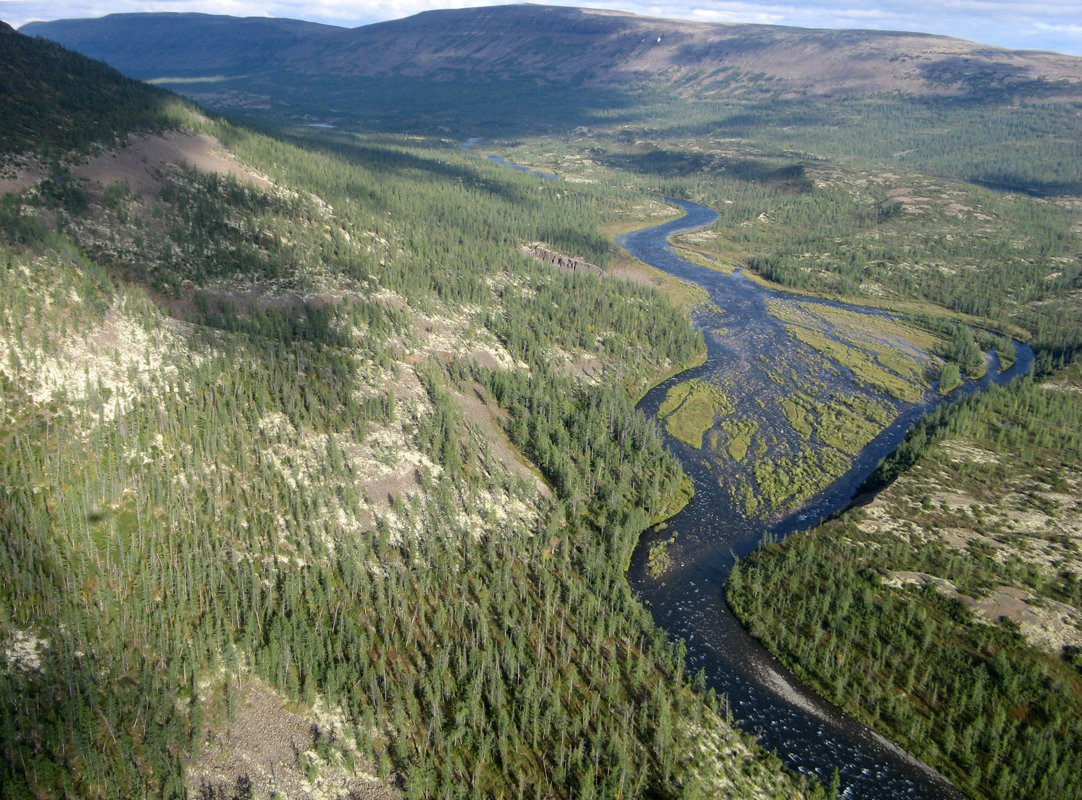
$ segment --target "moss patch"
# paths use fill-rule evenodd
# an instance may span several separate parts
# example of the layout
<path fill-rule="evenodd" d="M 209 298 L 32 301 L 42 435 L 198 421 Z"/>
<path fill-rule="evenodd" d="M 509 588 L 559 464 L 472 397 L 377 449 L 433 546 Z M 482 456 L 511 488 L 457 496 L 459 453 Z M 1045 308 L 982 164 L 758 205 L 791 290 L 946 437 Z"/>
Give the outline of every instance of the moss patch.
<path fill-rule="evenodd" d="M 872 357 L 862 350 L 845 344 L 818 332 L 796 325 L 788 325 L 787 328 L 793 336 L 841 365 L 850 369 L 859 380 L 896 398 L 908 402 L 917 402 L 923 394 L 923 387 L 906 380 L 897 374 L 877 365 Z"/>
<path fill-rule="evenodd" d="M 659 408 L 658 418 L 665 421 L 666 430 L 674 437 L 697 449 L 702 449 L 702 440 L 704 433 L 712 427 L 716 418 L 732 412 L 732 406 L 720 388 L 701 379 L 696 379 L 673 386 L 669 389 L 665 400 Z"/>

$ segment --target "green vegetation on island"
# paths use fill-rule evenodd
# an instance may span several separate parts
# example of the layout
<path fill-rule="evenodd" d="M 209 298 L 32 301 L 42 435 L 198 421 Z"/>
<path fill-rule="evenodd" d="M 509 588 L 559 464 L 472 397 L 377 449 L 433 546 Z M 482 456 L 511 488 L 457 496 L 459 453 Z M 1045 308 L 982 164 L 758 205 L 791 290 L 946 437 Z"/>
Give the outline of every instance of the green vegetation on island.
<path fill-rule="evenodd" d="M 1082 732 L 1082 659 L 1082 561 L 1079 557 L 1077 526 L 1082 514 L 1077 492 L 1082 475 L 1082 409 L 1078 364 L 1063 372 L 996 388 L 934 414 L 912 431 L 897 454 L 887 460 L 871 483 L 891 482 L 875 500 L 811 531 L 762 548 L 735 568 L 726 590 L 731 605 L 753 634 L 824 695 L 944 773 L 978 798 L 1060 798 L 1079 793 L 1078 752 L 1066 744 Z"/>
<path fill-rule="evenodd" d="M 677 384 L 667 390 L 666 398 L 658 409 L 658 418 L 664 421 L 666 429 L 673 437 L 697 449 L 702 449 L 703 444 L 702 439 L 706 431 L 713 427 L 718 417 L 732 412 L 732 407 L 721 388 L 703 379 L 696 379 Z"/>

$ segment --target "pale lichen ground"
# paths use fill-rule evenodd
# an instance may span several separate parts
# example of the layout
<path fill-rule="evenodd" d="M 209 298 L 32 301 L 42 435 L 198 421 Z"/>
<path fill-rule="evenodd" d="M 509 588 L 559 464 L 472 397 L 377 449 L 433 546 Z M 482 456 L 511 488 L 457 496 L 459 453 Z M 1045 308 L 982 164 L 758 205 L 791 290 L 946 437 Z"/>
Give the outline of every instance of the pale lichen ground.
<path fill-rule="evenodd" d="M 344 507 L 331 492 L 324 510 L 328 530 L 357 534 L 374 530 L 379 520 L 387 526 L 392 542 L 405 535 L 417 534 L 410 523 L 411 507 L 425 505 L 429 499 L 423 487 L 438 481 L 443 471 L 416 443 L 415 433 L 423 418 L 432 413 L 432 405 L 412 366 L 400 364 L 398 378 L 388 385 L 395 395 L 394 416 L 386 422 L 370 423 L 363 440 L 357 441 L 344 434 L 319 433 L 296 429 L 283 414 L 269 415 L 260 421 L 260 429 L 266 434 L 264 455 L 291 489 L 309 490 L 326 479 L 326 457 L 332 449 L 339 452 L 354 485 L 361 491 L 360 515 Z M 460 397 L 467 412 L 466 425 L 480 453 L 487 478 L 472 498 L 462 497 L 456 520 L 467 529 L 481 533 L 495 533 L 510 523 L 532 527 L 539 521 L 539 498 L 548 492 L 546 486 L 524 464 L 493 420 L 470 412 L 472 405 Z M 517 480 L 500 479 L 498 475 L 512 476 Z M 333 551 L 334 541 L 323 542 Z"/>
<path fill-rule="evenodd" d="M 1066 645 L 1082 646 L 1082 614 L 1072 606 L 1042 597 L 1017 587 L 998 586 L 985 596 L 974 597 L 961 593 L 951 581 L 924 573 L 907 571 L 894 571 L 883 578 L 884 585 L 899 589 L 912 585 L 930 585 L 945 596 L 958 599 L 974 612 L 974 618 L 978 623 L 991 624 L 1004 617 L 1015 623 L 1019 632 L 1034 646 L 1053 654 L 1060 654 Z"/>
<path fill-rule="evenodd" d="M 527 365 L 515 359 L 487 328 L 481 324 L 482 310 L 478 308 L 465 307 L 449 314 L 428 316 L 418 313 L 414 313 L 415 342 L 406 352 L 407 357 L 430 356 L 446 361 L 462 357 L 483 367 L 501 369 L 525 369 Z"/>
<path fill-rule="evenodd" d="M 15 629 L 11 631 L 7 637 L 0 637 L 0 660 L 7 671 L 36 672 L 40 671 L 44 652 L 50 645 L 48 640 L 40 637 L 30 630 Z"/>
<path fill-rule="evenodd" d="M 716 714 L 709 714 L 701 724 L 688 723 L 683 731 L 684 738 L 695 743 L 690 750 L 685 765 L 697 778 L 704 797 L 739 798 L 743 800 L 766 800 L 780 796 L 797 800 L 806 796 L 804 790 L 794 781 L 793 774 L 785 770 L 774 755 L 763 756 L 750 737 L 746 737 Z"/>
<path fill-rule="evenodd" d="M 329 800 L 348 797 L 360 800 L 396 800 L 402 795 L 390 785 L 391 775 L 377 776 L 377 768 L 359 751 L 351 725 L 340 710 L 317 698 L 312 705 L 290 702 L 268 684 L 242 668 L 239 675 L 226 677 L 233 712 L 229 719 L 214 722 L 204 729 L 200 755 L 188 765 L 187 781 L 191 797 L 211 790 L 225 797 L 232 796 L 238 787 L 246 782 L 255 798 L 277 797 L 292 800 Z M 222 685 L 222 679 L 201 683 L 201 695 L 210 695 L 212 685 Z"/>
<path fill-rule="evenodd" d="M 1056 491 L 1029 475 L 1014 475 L 993 500 L 977 497 L 949 485 L 945 474 L 922 464 L 899 479 L 863 510 L 858 526 L 863 532 L 895 535 L 917 545 L 941 544 L 961 557 L 974 550 L 984 553 L 1000 564 L 1013 559 L 1036 571 L 1047 585 L 1053 584 L 1062 572 L 1082 573 L 1082 474 L 1074 473 L 1062 477 L 1069 491 Z M 1082 645 L 1082 613 L 1075 607 L 1046 596 L 1035 587 L 997 585 L 978 596 L 963 595 L 951 581 L 923 573 L 896 571 L 883 578 L 886 584 L 900 589 L 909 584 L 930 584 L 946 595 L 956 597 L 973 610 L 975 620 L 992 624 L 1004 616 L 1017 624 L 1019 632 L 1035 647 L 1057 654 L 1067 645 Z M 980 465 L 996 464 L 1001 457 L 966 440 L 956 439 L 939 443 L 938 450 L 950 462 Z M 915 516 L 914 504 L 922 507 Z"/>
<path fill-rule="evenodd" d="M 96 415 L 105 421 L 111 420 L 137 399 L 143 399 L 178 379 L 177 358 L 183 353 L 199 360 L 198 356 L 189 352 L 186 345 L 187 325 L 175 320 L 162 320 L 160 325 L 148 326 L 126 314 L 118 305 L 106 312 L 101 324 L 56 341 L 49 353 L 33 348 L 21 348 L 20 367 L 13 367 L 11 360 L 0 361 L 0 372 L 26 390 L 35 404 L 44 405 L 58 399 L 78 407 L 95 395 L 103 400 Z M 0 335 L 0 348 L 9 353 L 17 349 L 16 342 Z"/>

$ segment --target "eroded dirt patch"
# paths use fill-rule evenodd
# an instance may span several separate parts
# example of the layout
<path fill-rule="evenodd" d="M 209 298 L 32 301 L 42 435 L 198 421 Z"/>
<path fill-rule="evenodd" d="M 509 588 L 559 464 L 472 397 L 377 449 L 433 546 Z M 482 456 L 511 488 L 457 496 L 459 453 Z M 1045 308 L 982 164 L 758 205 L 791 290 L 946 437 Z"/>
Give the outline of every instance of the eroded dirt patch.
<path fill-rule="evenodd" d="M 231 176 L 239 181 L 264 189 L 271 188 L 271 183 L 236 160 L 215 137 L 204 133 L 172 131 L 160 135 L 136 137 L 125 147 L 95 156 L 70 170 L 74 176 L 102 186 L 123 180 L 134 191 L 140 193 L 153 193 L 160 187 L 162 170 L 173 167 L 185 166 L 203 173 L 214 173 Z M 5 176 L 0 176 L 0 194 L 20 191 L 30 187 L 48 175 L 48 170 L 36 162 L 27 161 L 15 165 Z"/>
<path fill-rule="evenodd" d="M 1071 606 L 1045 598 L 1041 598 L 1021 588 L 1009 586 L 997 586 L 985 596 L 975 597 L 960 593 L 952 581 L 923 573 L 907 571 L 895 571 L 883 578 L 883 584 L 896 588 L 902 588 L 909 585 L 930 585 L 943 595 L 958 599 L 973 611 L 975 620 L 989 625 L 1005 618 L 1013 622 L 1030 644 L 1053 654 L 1060 654 L 1064 647 L 1082 645 L 1082 615 Z"/>
<path fill-rule="evenodd" d="M 72 170 L 74 175 L 102 185 L 118 181 L 126 181 L 132 190 L 138 192 L 154 192 L 160 185 L 160 174 L 165 167 L 186 166 L 199 172 L 229 175 L 240 181 L 265 189 L 271 186 L 269 181 L 244 167 L 227 152 L 216 138 L 204 133 L 186 133 L 174 131 L 160 135 L 136 138 L 127 147 L 99 155 Z"/>
<path fill-rule="evenodd" d="M 467 421 L 470 425 L 475 426 L 482 438 L 488 442 L 496 459 L 509 474 L 515 475 L 537 486 L 539 491 L 546 496 L 550 494 L 549 489 L 526 464 L 522 456 L 511 443 L 499 422 L 508 415 L 496 406 L 483 387 L 473 381 L 466 391 L 456 392 L 455 396 L 460 403 Z"/>
<path fill-rule="evenodd" d="M 208 796 L 229 798 L 247 793 L 250 797 L 277 797 L 290 800 L 323 800 L 342 798 L 353 800 L 398 800 L 400 793 L 375 775 L 375 769 L 359 752 L 340 715 L 317 704 L 314 709 L 306 709 L 288 702 L 263 680 L 249 676 L 234 691 L 233 718 L 207 731 L 204 751 L 188 770 L 189 794 L 194 797 Z"/>

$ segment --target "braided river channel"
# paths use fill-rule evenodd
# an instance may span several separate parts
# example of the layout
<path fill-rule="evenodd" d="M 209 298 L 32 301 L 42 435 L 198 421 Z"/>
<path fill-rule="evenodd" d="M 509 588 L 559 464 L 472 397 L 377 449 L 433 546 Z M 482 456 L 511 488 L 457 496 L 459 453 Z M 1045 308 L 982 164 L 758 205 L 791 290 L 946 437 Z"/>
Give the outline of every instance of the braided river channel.
<path fill-rule="evenodd" d="M 718 216 L 706 206 L 667 198 L 686 213 L 680 219 L 619 237 L 617 243 L 637 258 L 669 274 L 704 288 L 712 301 L 694 315 L 709 350 L 705 364 L 667 380 L 644 397 L 639 406 L 650 417 L 673 406 L 690 379 L 723 394 L 717 422 L 698 449 L 666 434 L 667 443 L 695 484 L 694 500 L 661 530 L 647 531 L 640 543 L 627 578 L 671 639 L 685 641 L 689 672 L 704 672 L 708 686 L 725 695 L 733 722 L 795 770 L 829 784 L 836 769 L 845 798 L 964 798 L 964 794 L 938 773 L 816 695 L 751 638 L 727 607 L 723 587 L 735 560 L 753 551 L 764 539 L 779 540 L 845 508 L 879 461 L 899 445 L 909 427 L 943 401 L 913 373 L 897 369 L 899 353 L 916 365 L 927 365 L 930 357 L 884 312 L 772 291 L 750 280 L 738 269 L 729 274 L 702 267 L 679 256 L 667 238 L 708 225 Z M 873 410 L 864 417 L 852 415 L 868 433 L 847 453 L 830 446 L 827 430 L 793 424 L 795 407 L 813 415 L 825 408 L 839 409 L 842 401 L 847 409 Z M 759 497 L 754 463 L 781 465 L 783 474 L 811 476 L 815 487 L 803 501 L 786 503 Z M 1005 371 L 990 353 L 988 375 L 981 381 L 967 381 L 951 399 L 1029 372 L 1034 355 L 1027 346 L 1015 343 L 1015 363 Z M 869 371 L 847 367 L 832 358 L 831 341 L 884 375 L 908 379 L 889 394 L 868 381 Z M 648 553 L 657 540 L 665 540 L 670 566 L 656 578 L 648 569 Z M 728 450 L 725 445 L 738 437 L 749 444 Z M 793 335 L 797 327 L 812 333 Z"/>

